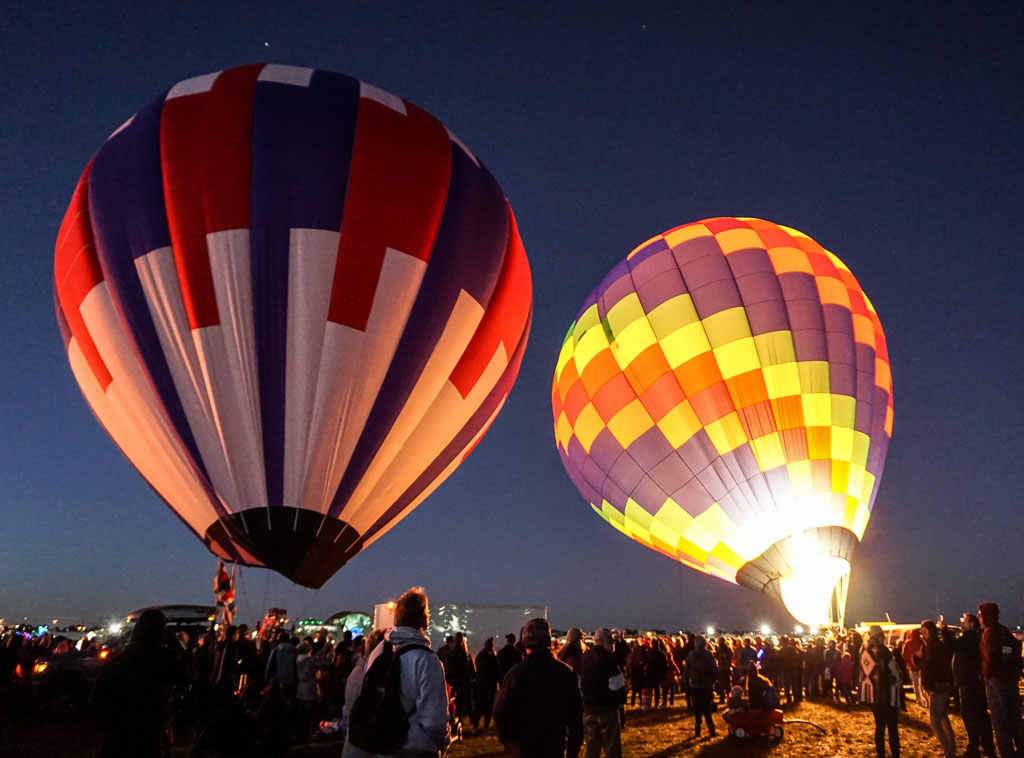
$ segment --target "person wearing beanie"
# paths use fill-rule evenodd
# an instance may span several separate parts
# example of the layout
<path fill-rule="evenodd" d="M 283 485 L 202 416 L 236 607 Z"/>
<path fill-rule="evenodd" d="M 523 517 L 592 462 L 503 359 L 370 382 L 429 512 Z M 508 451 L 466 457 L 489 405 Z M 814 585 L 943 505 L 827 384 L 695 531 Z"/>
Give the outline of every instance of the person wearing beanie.
<path fill-rule="evenodd" d="M 1004 625 L 999 623 L 999 606 L 993 602 L 984 602 L 978 608 L 984 628 L 980 646 L 982 676 L 996 744 L 1001 758 L 1012 758 L 1016 751 L 1024 751 L 1024 728 L 1021 723 L 1020 700 L 1018 685 L 1021 674 L 1021 644 Z"/>

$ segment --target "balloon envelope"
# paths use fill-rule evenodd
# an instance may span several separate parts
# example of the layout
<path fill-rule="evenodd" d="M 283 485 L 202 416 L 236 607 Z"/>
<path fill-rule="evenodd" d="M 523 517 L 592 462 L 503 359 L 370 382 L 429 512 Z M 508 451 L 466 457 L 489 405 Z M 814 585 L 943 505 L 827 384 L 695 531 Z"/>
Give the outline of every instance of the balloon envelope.
<path fill-rule="evenodd" d="M 715 218 L 681 226 L 645 242 L 614 267 L 584 303 L 562 346 L 553 381 L 552 402 L 556 444 L 568 474 L 595 511 L 622 533 L 695 569 L 760 590 L 784 602 L 797 619 L 814 624 L 827 620 L 834 589 L 844 593 L 854 547 L 862 537 L 875 498 L 892 427 L 891 378 L 885 339 L 877 314 L 848 268 L 834 255 L 798 231 L 753 218 Z"/>
<path fill-rule="evenodd" d="M 511 209 L 491 174 L 441 123 L 411 103 L 351 77 L 323 71 L 270 64 L 241 67 L 181 82 L 132 117 L 108 139 L 84 170 L 60 230 L 55 257 L 55 293 L 58 317 L 74 376 L 95 415 L 133 465 L 185 523 L 218 555 L 244 564 L 269 566 L 301 584 L 318 587 L 352 556 L 386 532 L 456 468 L 494 420 L 514 381 L 526 342 L 531 310 L 530 273 Z"/>

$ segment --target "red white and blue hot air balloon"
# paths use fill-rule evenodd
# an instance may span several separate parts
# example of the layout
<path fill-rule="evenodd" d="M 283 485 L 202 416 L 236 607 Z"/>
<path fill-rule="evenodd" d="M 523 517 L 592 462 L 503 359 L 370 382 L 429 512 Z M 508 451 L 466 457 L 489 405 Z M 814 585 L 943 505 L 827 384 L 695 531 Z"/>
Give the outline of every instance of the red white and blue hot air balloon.
<path fill-rule="evenodd" d="M 509 204 L 491 174 L 439 121 L 409 102 L 342 74 L 270 64 L 245 66 L 178 83 L 114 132 L 87 165 L 60 229 L 54 262 L 57 314 L 75 378 L 98 420 L 151 486 L 216 555 L 236 562 L 273 568 L 298 583 L 317 588 L 362 548 L 375 541 L 451 474 L 494 421 L 517 375 L 529 328 L 532 298 L 528 264 Z"/>

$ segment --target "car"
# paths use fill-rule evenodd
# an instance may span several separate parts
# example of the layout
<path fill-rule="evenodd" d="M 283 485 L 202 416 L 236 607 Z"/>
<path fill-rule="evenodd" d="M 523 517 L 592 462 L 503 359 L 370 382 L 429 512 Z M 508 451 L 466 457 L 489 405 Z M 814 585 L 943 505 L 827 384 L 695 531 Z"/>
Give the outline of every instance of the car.
<path fill-rule="evenodd" d="M 105 663 L 110 651 L 104 648 L 81 652 L 75 651 L 39 657 L 32 666 L 30 681 L 36 706 L 54 715 L 65 715 L 81 711 L 85 708 L 89 694 Z"/>

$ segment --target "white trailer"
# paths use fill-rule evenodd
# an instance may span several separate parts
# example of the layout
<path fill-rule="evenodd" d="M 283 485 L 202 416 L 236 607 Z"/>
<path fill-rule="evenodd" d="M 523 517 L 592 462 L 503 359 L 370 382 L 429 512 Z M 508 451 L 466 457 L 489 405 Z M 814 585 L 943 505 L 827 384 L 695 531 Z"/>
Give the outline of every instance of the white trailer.
<path fill-rule="evenodd" d="M 496 650 L 504 644 L 504 635 L 511 633 L 518 637 L 523 626 L 532 618 L 547 618 L 549 608 L 545 605 L 497 605 L 458 603 L 430 605 L 430 628 L 428 632 L 432 646 L 436 651 L 444 642 L 445 637 L 460 632 L 464 633 L 471 654 L 475 655 L 482 647 L 487 637 L 494 637 Z M 375 605 L 374 613 L 374 628 L 388 628 L 394 624 L 394 601 Z"/>

